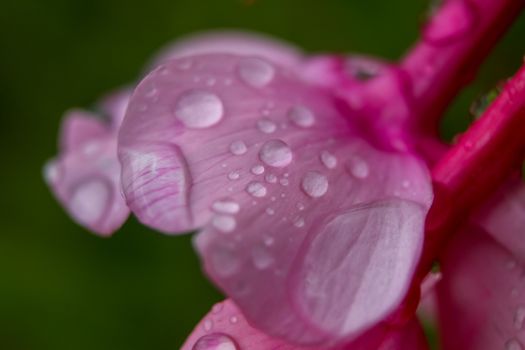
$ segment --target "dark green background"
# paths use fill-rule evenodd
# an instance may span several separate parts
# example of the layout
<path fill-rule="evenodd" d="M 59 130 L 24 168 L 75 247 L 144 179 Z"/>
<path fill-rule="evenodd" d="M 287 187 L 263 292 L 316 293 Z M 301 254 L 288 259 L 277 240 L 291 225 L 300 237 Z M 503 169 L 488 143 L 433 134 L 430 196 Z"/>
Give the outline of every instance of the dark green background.
<path fill-rule="evenodd" d="M 131 220 L 112 239 L 102 239 L 90 234 L 72 222 L 54 200 L 42 181 L 41 168 L 46 159 L 55 154 L 57 130 L 63 111 L 73 106 L 90 107 L 102 93 L 134 80 L 151 54 L 167 42 L 193 31 L 214 28 L 243 28 L 262 31 L 290 40 L 310 51 L 358 51 L 394 59 L 400 56 L 415 38 L 427 5 L 425 0 L 400 1 L 384 0 L 259 0 L 252 4 L 236 0 L 15 0 L 0 3 L 0 138 L 2 154 L 1 166 L 0 255 L 0 349 L 178 349 L 184 338 L 213 302 L 221 298 L 202 275 L 188 236 L 167 238 Z M 485 66 L 476 84 L 465 92 L 447 115 L 443 134 L 449 137 L 469 123 L 468 106 L 475 96 L 510 74 L 519 66 L 525 49 L 525 24 L 522 18 L 500 44 Z"/>

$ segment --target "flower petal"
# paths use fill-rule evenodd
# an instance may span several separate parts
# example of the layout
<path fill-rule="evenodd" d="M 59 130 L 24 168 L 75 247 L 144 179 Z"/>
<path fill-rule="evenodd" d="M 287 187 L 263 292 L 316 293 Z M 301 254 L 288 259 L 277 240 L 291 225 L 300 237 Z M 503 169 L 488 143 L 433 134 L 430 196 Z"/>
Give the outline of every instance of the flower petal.
<path fill-rule="evenodd" d="M 525 348 L 525 260 L 523 234 L 523 225 L 519 225 L 525 215 L 525 186 L 515 181 L 508 184 L 481 213 L 483 217 L 455 238 L 444 256 L 442 265 L 443 279 L 438 285 L 438 292 L 443 345 L 445 349 L 480 350 L 489 350 L 496 349 L 517 350 Z"/>
<path fill-rule="evenodd" d="M 129 215 L 129 210 L 120 191 L 120 165 L 117 158 L 116 133 L 111 131 L 98 117 L 87 112 L 79 111 L 73 111 L 65 118 L 61 136 L 62 152 L 57 159 L 48 162 L 44 170 L 45 179 L 57 198 L 73 218 L 80 224 L 102 235 L 108 235 L 120 227 Z"/>
<path fill-rule="evenodd" d="M 210 32 L 196 33 L 177 40 L 163 49 L 153 60 L 150 66 L 154 68 L 172 59 L 195 55 L 225 53 L 241 55 L 258 56 L 269 59 L 276 63 L 286 66 L 291 66 L 298 63 L 302 58 L 302 54 L 301 50 L 290 43 L 279 40 L 266 35 L 255 33 L 231 31 L 212 31 Z"/>
<path fill-rule="evenodd" d="M 133 95 L 120 135 L 119 155 L 123 165 L 123 187 L 130 207 L 141 221 L 162 231 L 172 233 L 204 228 L 195 240 L 208 274 L 242 309 L 244 314 L 258 327 L 272 334 L 305 344 L 346 341 L 380 320 L 395 309 L 404 296 L 419 255 L 423 236 L 423 221 L 432 198 L 429 177 L 424 165 L 411 154 L 381 150 L 368 142 L 365 134 L 346 112 L 345 105 L 322 89 L 305 83 L 288 70 L 259 58 L 225 55 L 206 55 L 171 61 L 150 74 L 139 86 Z M 180 64 L 191 60 L 190 66 Z"/>

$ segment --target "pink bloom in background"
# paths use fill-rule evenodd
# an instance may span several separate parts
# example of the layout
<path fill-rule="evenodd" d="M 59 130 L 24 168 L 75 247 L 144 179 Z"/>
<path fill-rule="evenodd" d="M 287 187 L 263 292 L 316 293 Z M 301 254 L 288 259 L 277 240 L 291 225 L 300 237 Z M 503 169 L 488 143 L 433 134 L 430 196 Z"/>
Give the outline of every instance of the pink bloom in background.
<path fill-rule="evenodd" d="M 131 94 L 126 89 L 100 103 L 105 120 L 87 112 L 73 111 L 66 116 L 62 129 L 59 156 L 46 167 L 46 178 L 60 202 L 77 222 L 100 234 L 108 235 L 120 227 L 131 211 L 144 224 L 171 235 L 198 230 L 193 241 L 208 276 L 230 298 L 212 308 L 183 345 L 183 350 L 270 349 L 428 349 L 416 313 L 420 285 L 434 259 L 441 262 L 443 277 L 428 294 L 436 297 L 444 349 L 522 349 L 525 306 L 522 276 L 525 249 L 519 237 L 525 224 L 525 191 L 517 181 L 509 182 L 464 226 L 464 220 L 508 178 L 525 151 L 518 131 L 525 123 L 513 121 L 525 111 L 525 73 L 519 73 L 488 113 L 448 152 L 435 135 L 436 122 L 448 103 L 472 75 L 482 58 L 523 5 L 509 0 L 449 0 L 425 27 L 423 38 L 399 65 L 361 56 L 306 56 L 295 47 L 259 36 L 227 32 L 190 37 L 167 48 L 148 65 L 148 72 Z M 503 155 L 475 181 L 475 190 L 464 184 L 466 180 L 491 164 L 495 154 Z M 449 243 L 447 236 L 457 233 Z"/>

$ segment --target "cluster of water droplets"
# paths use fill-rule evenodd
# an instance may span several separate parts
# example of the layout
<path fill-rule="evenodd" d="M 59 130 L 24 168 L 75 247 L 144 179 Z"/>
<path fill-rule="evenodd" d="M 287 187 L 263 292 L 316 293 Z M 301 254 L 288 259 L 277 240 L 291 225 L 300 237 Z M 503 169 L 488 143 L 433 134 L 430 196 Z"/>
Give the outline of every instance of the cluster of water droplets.
<path fill-rule="evenodd" d="M 202 324 L 203 335 L 198 338 L 192 347 L 192 350 L 241 350 L 238 344 L 232 336 L 220 331 L 215 331 L 214 317 L 215 318 L 220 320 L 224 307 L 223 303 L 218 303 L 212 309 L 211 316 L 205 319 Z M 225 322 L 229 323 L 229 328 L 235 327 L 239 321 L 239 316 L 235 315 L 231 315 Z"/>

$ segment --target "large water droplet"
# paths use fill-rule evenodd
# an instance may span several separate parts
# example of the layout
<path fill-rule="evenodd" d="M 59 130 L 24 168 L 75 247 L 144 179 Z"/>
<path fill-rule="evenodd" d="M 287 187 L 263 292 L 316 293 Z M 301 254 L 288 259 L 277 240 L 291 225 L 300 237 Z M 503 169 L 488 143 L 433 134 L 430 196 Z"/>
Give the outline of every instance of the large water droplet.
<path fill-rule="evenodd" d="M 270 166 L 277 167 L 284 167 L 290 164 L 293 156 L 291 148 L 284 142 L 280 140 L 270 140 L 263 145 L 259 153 L 259 158 L 266 164 Z"/>
<path fill-rule="evenodd" d="M 183 93 L 179 98 L 175 107 L 175 115 L 183 124 L 189 128 L 204 128 L 209 127 L 219 122 L 223 116 L 224 110 L 223 104 L 219 97 L 212 93 L 199 90 L 193 90 Z"/>
<path fill-rule="evenodd" d="M 265 118 L 263 118 L 257 121 L 257 126 L 258 130 L 264 133 L 269 134 L 275 132 L 275 131 L 277 127 L 275 123 L 269 119 Z"/>
<path fill-rule="evenodd" d="M 234 340 L 229 336 L 225 334 L 218 333 L 211 334 L 205 335 L 199 338 L 193 346 L 191 350 L 239 350 L 239 348 Z"/>
<path fill-rule="evenodd" d="M 521 330 L 523 327 L 525 320 L 525 307 L 521 306 L 517 308 L 514 315 L 514 325 L 517 330 Z"/>
<path fill-rule="evenodd" d="M 101 220 L 106 210 L 107 203 L 110 198 L 110 190 L 104 181 L 96 179 L 94 180 L 90 180 L 79 185 L 74 191 L 69 204 L 72 215 L 80 222 L 86 224 L 94 224 Z"/>
<path fill-rule="evenodd" d="M 275 70 L 273 66 L 269 63 L 261 59 L 257 58 L 246 58 L 241 60 L 238 67 L 238 71 L 241 78 L 244 82 L 251 86 L 260 88 L 266 85 L 271 82 L 275 74 Z"/>
<path fill-rule="evenodd" d="M 323 151 L 322 153 L 321 151 L 320 157 L 321 161 L 326 168 L 331 169 L 335 168 L 337 165 L 337 158 L 331 153 L 327 151 Z"/>
<path fill-rule="evenodd" d="M 505 343 L 505 350 L 523 350 L 523 347 L 519 340 L 515 339 L 511 339 Z"/>
<path fill-rule="evenodd" d="M 219 200 L 214 202 L 212 205 L 212 209 L 217 212 L 221 213 L 230 214 L 234 214 L 238 213 L 240 209 L 240 205 L 237 203 L 231 200 L 227 199 L 222 199 L 224 200 Z"/>
<path fill-rule="evenodd" d="M 298 105 L 293 107 L 289 110 L 288 115 L 292 122 L 298 126 L 304 128 L 312 126 L 315 122 L 315 116 L 313 112 L 308 108 L 302 105 Z"/>
<path fill-rule="evenodd" d="M 255 245 L 252 250 L 252 258 L 254 266 L 259 269 L 262 270 L 266 269 L 272 265 L 274 261 L 274 257 L 271 254 L 267 245 L 263 244 Z"/>
<path fill-rule="evenodd" d="M 262 183 L 258 182 L 250 182 L 246 188 L 246 191 L 251 195 L 255 197 L 262 197 L 266 196 L 267 192 L 266 188 Z"/>
<path fill-rule="evenodd" d="M 238 140 L 240 141 L 235 141 L 231 143 L 229 148 L 231 153 L 234 155 L 242 155 L 246 153 L 247 152 L 247 148 L 246 144 L 242 141 Z"/>
<path fill-rule="evenodd" d="M 306 194 L 314 198 L 323 196 L 328 190 L 328 181 L 327 177 L 315 171 L 311 171 L 304 176 L 301 184 L 302 188 Z"/>
<path fill-rule="evenodd" d="M 355 177 L 361 179 L 362 179 L 366 178 L 369 174 L 369 167 L 365 160 L 357 156 L 353 156 L 348 160 L 347 167 L 348 171 Z"/>
<path fill-rule="evenodd" d="M 236 221 L 233 217 L 226 215 L 217 215 L 213 217 L 212 222 L 213 226 L 218 230 L 222 232 L 227 233 L 231 232 L 235 229 L 236 225 Z"/>

